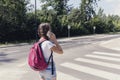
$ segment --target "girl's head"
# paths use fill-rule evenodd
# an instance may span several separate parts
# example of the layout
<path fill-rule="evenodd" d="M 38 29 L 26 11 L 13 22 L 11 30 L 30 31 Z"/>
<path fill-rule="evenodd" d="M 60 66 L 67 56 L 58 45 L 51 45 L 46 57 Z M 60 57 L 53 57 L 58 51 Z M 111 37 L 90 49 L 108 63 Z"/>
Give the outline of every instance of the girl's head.
<path fill-rule="evenodd" d="M 48 23 L 41 23 L 38 28 L 38 35 L 41 37 L 46 37 L 44 38 L 48 39 L 47 33 L 48 33 L 49 30 L 50 32 L 50 24 Z"/>

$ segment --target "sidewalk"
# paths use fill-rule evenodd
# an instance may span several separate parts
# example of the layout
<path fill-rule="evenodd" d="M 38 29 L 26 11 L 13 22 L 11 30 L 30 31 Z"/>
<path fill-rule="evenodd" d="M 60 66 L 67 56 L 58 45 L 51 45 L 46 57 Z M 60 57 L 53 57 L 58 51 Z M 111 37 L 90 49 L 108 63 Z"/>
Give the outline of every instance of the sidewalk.
<path fill-rule="evenodd" d="M 114 39 L 104 42 L 101 43 L 100 46 L 114 50 L 120 51 L 120 38 L 116 38 L 118 39 Z"/>

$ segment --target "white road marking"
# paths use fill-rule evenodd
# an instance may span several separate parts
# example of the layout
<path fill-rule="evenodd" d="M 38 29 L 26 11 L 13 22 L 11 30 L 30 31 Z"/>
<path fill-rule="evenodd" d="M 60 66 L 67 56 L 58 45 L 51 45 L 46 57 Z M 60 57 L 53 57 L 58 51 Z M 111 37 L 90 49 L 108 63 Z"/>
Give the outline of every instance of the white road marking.
<path fill-rule="evenodd" d="M 120 80 L 120 75 L 109 72 L 97 69 L 92 68 L 85 66 L 79 65 L 72 63 L 68 62 L 64 62 L 66 63 L 61 64 L 61 66 L 72 69 L 78 71 L 82 72 L 96 76 L 110 80 Z"/>
<path fill-rule="evenodd" d="M 28 65 L 26 60 L 25 62 L 17 65 L 18 67 L 22 67 L 26 65 Z"/>
<path fill-rule="evenodd" d="M 114 47 L 116 48 L 111 48 L 114 50 L 120 51 L 120 47 Z"/>
<path fill-rule="evenodd" d="M 88 59 L 82 58 L 77 58 L 74 60 L 84 62 L 92 64 L 98 65 L 111 68 L 118 69 L 120 69 L 120 65 L 109 63 L 99 61 L 95 60 Z"/>
<path fill-rule="evenodd" d="M 5 80 L 19 80 L 24 74 L 28 72 L 28 71 L 20 69 L 21 68 L 4 68 L 0 69 L 0 79 Z"/>
<path fill-rule="evenodd" d="M 93 54 L 97 54 L 110 56 L 120 57 L 120 54 L 115 53 L 111 53 L 101 52 L 95 52 L 97 51 L 93 52 Z"/>
<path fill-rule="evenodd" d="M 82 80 L 77 78 L 76 78 L 71 75 L 66 74 L 59 71 L 57 71 L 57 80 Z"/>
<path fill-rule="evenodd" d="M 80 79 L 79 79 L 75 77 L 74 77 L 71 75 L 69 75 L 59 71 L 57 71 L 57 77 L 58 79 L 56 80 L 67 80 L 65 79 L 70 80 L 82 80 Z M 23 62 L 25 63 L 22 63 L 16 66 L 21 67 L 22 67 L 27 65 L 28 69 L 29 67 L 28 68 L 27 62 Z"/>
<path fill-rule="evenodd" d="M 5 51 L 5 53 L 12 53 L 21 52 L 19 50 L 16 50 L 12 51 Z"/>
<path fill-rule="evenodd" d="M 108 57 L 96 55 L 94 55 L 90 54 L 92 55 L 86 55 L 84 56 L 94 58 L 107 60 L 113 61 L 120 62 L 120 59 L 118 58 Z"/>

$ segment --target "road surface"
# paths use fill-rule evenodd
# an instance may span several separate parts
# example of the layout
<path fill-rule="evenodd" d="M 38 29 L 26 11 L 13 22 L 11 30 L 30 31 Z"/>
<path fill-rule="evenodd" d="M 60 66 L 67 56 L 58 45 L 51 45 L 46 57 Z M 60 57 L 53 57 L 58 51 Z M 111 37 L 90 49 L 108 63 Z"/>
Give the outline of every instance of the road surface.
<path fill-rule="evenodd" d="M 120 80 L 120 51 L 118 50 L 110 49 L 106 47 L 102 46 L 104 45 L 100 43 L 104 43 L 108 42 L 111 40 L 113 40 L 119 38 L 120 36 L 119 34 L 115 34 L 117 35 L 96 35 L 88 36 L 76 37 L 72 38 L 60 39 L 58 40 L 61 46 L 63 47 L 64 53 L 63 55 L 54 54 L 54 59 L 56 63 L 57 68 L 58 78 L 57 80 Z M 5 47 L 5 46 L 0 48 L 0 80 L 39 80 L 39 73 L 32 70 L 31 70 L 27 64 L 27 58 L 29 51 L 29 50 L 32 45 L 31 44 L 27 44 L 27 45 Z M 115 43 L 116 44 L 118 44 L 117 40 Z M 105 46 L 107 46 L 106 44 Z"/>

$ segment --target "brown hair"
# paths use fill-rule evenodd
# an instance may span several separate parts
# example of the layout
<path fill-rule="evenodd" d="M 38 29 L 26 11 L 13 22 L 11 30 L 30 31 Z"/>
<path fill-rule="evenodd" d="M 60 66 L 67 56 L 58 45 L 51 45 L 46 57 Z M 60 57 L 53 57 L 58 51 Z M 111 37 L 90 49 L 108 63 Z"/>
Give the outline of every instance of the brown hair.
<path fill-rule="evenodd" d="M 47 35 L 47 34 L 50 29 L 50 24 L 48 23 L 41 23 L 38 27 L 38 33 L 39 37 L 46 37 L 44 38 L 49 39 Z"/>

